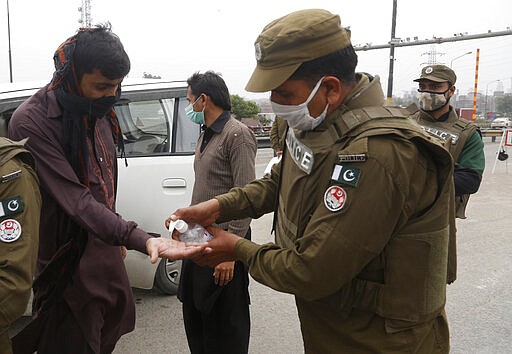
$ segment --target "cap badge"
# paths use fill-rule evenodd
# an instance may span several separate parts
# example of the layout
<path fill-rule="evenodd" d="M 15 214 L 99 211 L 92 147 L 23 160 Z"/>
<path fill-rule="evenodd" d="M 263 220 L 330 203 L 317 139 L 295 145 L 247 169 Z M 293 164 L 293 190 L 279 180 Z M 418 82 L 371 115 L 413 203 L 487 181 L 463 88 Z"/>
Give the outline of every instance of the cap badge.
<path fill-rule="evenodd" d="M 431 74 L 433 72 L 433 68 L 432 67 L 428 67 L 425 69 L 425 73 L 427 74 Z"/>
<path fill-rule="evenodd" d="M 262 57 L 262 54 L 260 44 L 258 41 L 256 44 L 255 42 L 255 57 L 257 61 L 260 61 Z"/>
<path fill-rule="evenodd" d="M 324 195 L 324 203 L 327 209 L 334 212 L 342 209 L 346 202 L 347 195 L 343 188 L 336 186 L 330 186 L 326 191 Z"/>

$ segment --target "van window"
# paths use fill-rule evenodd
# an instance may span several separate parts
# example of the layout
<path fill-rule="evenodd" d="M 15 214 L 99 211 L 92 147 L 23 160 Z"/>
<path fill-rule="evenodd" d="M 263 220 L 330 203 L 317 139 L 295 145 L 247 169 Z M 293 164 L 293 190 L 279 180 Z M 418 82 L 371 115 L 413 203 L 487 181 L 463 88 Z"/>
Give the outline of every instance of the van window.
<path fill-rule="evenodd" d="M 188 103 L 186 98 L 172 98 L 168 99 L 126 102 L 116 105 L 115 110 L 117 114 L 120 126 L 123 132 L 125 147 L 125 152 L 127 157 L 158 155 L 167 155 L 170 153 L 186 153 L 193 154 L 200 130 L 198 125 L 191 122 L 184 113 L 184 109 Z M 175 121 L 171 118 L 176 116 Z"/>
<path fill-rule="evenodd" d="M 195 148 L 200 132 L 200 126 L 194 123 L 188 119 L 184 111 L 185 107 L 189 104 L 187 99 L 184 96 L 178 99 L 177 119 L 175 139 L 176 143 L 175 147 L 175 151 L 183 153 L 186 152 L 194 152 Z"/>

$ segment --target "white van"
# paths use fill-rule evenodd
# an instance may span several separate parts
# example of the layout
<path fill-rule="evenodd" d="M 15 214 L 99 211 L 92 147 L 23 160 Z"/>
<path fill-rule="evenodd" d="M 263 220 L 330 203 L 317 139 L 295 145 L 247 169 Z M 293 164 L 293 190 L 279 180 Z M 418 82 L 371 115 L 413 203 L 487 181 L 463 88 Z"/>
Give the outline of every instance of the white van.
<path fill-rule="evenodd" d="M 194 180 L 193 164 L 195 145 L 200 133 L 200 126 L 193 123 L 185 116 L 184 107 L 189 103 L 186 99 L 187 85 L 184 81 L 169 81 L 146 79 L 124 79 L 121 98 L 115 108 L 124 137 L 127 167 L 124 158 L 118 160 L 119 174 L 117 197 L 117 211 L 125 220 L 133 220 L 145 231 L 157 233 L 164 237 L 169 237 L 164 225 L 164 220 L 176 209 L 190 204 Z M 125 263 L 131 287 L 147 289 L 155 288 L 166 294 L 175 294 L 179 283 L 181 266 L 181 261 L 160 260 L 156 265 L 151 264 L 147 256 L 135 251 L 128 251 Z M 12 84 L 0 84 L 0 136 L 6 136 L 9 119 L 16 108 L 46 83 L 14 83 Z"/>

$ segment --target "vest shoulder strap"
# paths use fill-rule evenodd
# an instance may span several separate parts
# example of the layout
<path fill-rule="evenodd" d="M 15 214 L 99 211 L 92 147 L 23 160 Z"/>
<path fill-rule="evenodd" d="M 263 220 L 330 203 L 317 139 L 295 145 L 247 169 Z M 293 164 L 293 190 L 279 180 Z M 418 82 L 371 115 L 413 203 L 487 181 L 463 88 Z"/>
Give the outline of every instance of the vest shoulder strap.
<path fill-rule="evenodd" d="M 459 131 L 461 132 L 469 129 L 472 132 L 479 129 L 475 124 L 464 119 L 460 119 L 460 118 L 454 123 L 453 127 Z"/>
<path fill-rule="evenodd" d="M 349 133 L 353 131 L 357 128 L 370 121 L 377 119 L 407 119 L 409 113 L 402 108 L 394 106 L 369 106 L 367 107 L 354 109 L 344 113 L 334 122 L 338 129 L 337 130 L 347 135 L 353 135 Z"/>
<path fill-rule="evenodd" d="M 454 162 L 457 162 L 460 155 L 463 150 L 464 146 L 469 138 L 476 131 L 482 136 L 478 126 L 471 122 L 467 121 L 463 119 L 458 119 L 451 127 L 457 132 L 459 136 L 459 140 L 456 147 L 451 151 Z"/>

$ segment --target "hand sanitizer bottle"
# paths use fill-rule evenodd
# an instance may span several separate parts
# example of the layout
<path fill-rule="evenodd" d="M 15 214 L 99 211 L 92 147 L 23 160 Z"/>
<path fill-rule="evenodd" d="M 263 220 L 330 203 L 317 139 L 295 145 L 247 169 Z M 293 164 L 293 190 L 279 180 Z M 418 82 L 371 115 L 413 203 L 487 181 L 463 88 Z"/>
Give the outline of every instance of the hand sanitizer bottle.
<path fill-rule="evenodd" d="M 179 237 L 181 241 L 186 242 L 196 242 L 201 243 L 210 241 L 213 237 L 208 231 L 199 224 L 193 224 L 189 226 L 185 221 L 181 220 L 177 220 L 174 225 L 174 228 L 180 233 Z"/>

